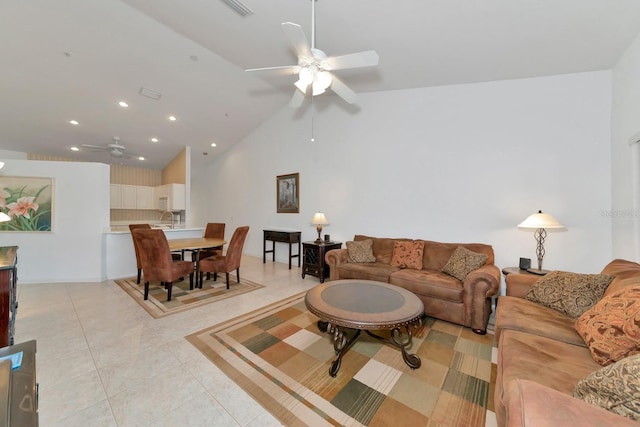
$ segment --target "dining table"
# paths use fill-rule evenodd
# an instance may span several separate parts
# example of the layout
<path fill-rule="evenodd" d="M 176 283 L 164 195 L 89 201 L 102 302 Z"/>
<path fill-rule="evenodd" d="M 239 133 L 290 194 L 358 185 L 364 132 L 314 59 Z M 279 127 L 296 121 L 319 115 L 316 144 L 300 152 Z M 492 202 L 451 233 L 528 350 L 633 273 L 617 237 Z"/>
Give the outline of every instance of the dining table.
<path fill-rule="evenodd" d="M 170 251 L 175 252 L 180 251 L 183 255 L 185 251 L 193 251 L 195 254 L 195 265 L 196 287 L 202 288 L 202 284 L 199 280 L 199 255 L 201 250 L 206 249 L 220 247 L 227 243 L 224 239 L 214 238 L 199 237 L 197 238 L 181 238 L 168 240 L 169 247 Z"/>

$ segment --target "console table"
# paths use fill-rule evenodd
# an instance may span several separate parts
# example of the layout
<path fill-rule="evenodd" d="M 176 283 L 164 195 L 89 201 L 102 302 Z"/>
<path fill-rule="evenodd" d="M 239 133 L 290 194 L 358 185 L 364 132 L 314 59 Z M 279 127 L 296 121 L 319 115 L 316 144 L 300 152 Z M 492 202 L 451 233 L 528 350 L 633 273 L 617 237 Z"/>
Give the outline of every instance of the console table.
<path fill-rule="evenodd" d="M 292 258 L 298 258 L 298 267 L 300 267 L 301 239 L 301 231 L 268 230 L 263 230 L 264 235 L 263 246 L 263 263 L 266 263 L 266 253 L 272 253 L 272 261 L 275 261 L 275 243 L 278 242 L 288 243 L 289 247 L 289 270 L 292 266 Z M 292 254 L 292 244 L 297 243 L 298 250 L 297 254 Z M 267 241 L 272 241 L 272 248 L 267 251 Z"/>
<path fill-rule="evenodd" d="M 15 319 L 18 304 L 16 288 L 17 280 L 17 246 L 9 246 L 7 247 L 0 247 L 0 347 L 5 347 L 13 344 L 14 339 Z"/>

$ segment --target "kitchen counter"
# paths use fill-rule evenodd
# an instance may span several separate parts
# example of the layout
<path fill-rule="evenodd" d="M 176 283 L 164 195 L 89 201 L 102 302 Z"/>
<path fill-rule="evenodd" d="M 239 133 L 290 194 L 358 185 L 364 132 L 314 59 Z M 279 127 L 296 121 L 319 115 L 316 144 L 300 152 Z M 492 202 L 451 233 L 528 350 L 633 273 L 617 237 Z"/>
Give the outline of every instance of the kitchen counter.
<path fill-rule="evenodd" d="M 166 225 L 159 225 L 151 224 L 152 228 L 158 228 L 163 230 L 167 233 L 179 232 L 188 231 L 199 231 L 202 235 L 204 228 L 200 227 L 185 227 L 184 225 L 178 226 L 172 229 Z M 106 234 L 129 234 L 130 232 L 128 225 L 115 225 L 107 229 L 102 233 Z M 169 234 L 167 237 L 170 238 Z"/>

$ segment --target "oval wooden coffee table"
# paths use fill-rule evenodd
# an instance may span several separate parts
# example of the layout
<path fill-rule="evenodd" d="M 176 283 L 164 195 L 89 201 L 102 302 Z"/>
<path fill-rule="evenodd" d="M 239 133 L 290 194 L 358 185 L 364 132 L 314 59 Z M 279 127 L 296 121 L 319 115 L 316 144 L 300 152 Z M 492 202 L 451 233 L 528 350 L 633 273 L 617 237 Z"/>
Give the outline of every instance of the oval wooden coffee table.
<path fill-rule="evenodd" d="M 349 349 L 358 338 L 363 330 L 369 335 L 398 347 L 406 364 L 414 370 L 422 365 L 419 356 L 407 353 L 406 349 L 410 347 L 412 342 L 412 334 L 411 327 L 420 328 L 424 309 L 423 303 L 416 295 L 402 288 L 377 281 L 359 280 L 337 280 L 316 286 L 308 291 L 305 298 L 305 303 L 310 312 L 319 318 L 318 327 L 321 331 L 331 333 L 337 358 L 330 367 L 330 376 L 335 377 L 340 367 L 343 354 Z M 387 339 L 373 333 L 376 330 L 391 330 L 391 338 Z M 402 328 L 406 331 L 406 336 L 403 337 Z M 348 339 L 348 331 L 354 331 Z"/>

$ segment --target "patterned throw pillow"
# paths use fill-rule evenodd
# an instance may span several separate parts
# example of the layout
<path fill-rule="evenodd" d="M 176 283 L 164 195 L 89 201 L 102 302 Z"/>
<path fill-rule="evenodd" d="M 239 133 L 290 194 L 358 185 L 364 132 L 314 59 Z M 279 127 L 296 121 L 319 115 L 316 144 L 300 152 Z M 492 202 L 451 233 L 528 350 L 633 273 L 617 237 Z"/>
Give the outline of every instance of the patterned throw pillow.
<path fill-rule="evenodd" d="M 488 257 L 486 254 L 482 254 L 471 251 L 459 245 L 441 271 L 461 281 L 463 281 L 470 272 L 479 268 L 483 265 Z"/>
<path fill-rule="evenodd" d="M 612 412 L 640 422 L 640 355 L 635 355 L 623 359 L 611 365 L 597 370 L 578 382 L 573 392 L 573 396 L 581 399 L 595 406 L 601 407 Z"/>
<path fill-rule="evenodd" d="M 587 345 L 595 361 L 602 365 L 608 365 L 630 355 L 640 353 L 640 287 L 634 286 L 625 288 L 604 298 L 587 311 L 576 321 L 575 328 Z"/>
<path fill-rule="evenodd" d="M 394 245 L 392 257 L 390 265 L 394 267 L 407 268 L 422 270 L 422 266 L 424 250 L 424 241 L 395 241 Z"/>
<path fill-rule="evenodd" d="M 526 299 L 576 318 L 581 315 L 599 301 L 615 276 L 604 274 L 582 274 L 559 271 L 554 271 L 542 277 L 535 282 L 525 297 Z"/>
<path fill-rule="evenodd" d="M 367 239 L 368 240 L 354 241 L 350 241 L 346 242 L 347 250 L 348 250 L 349 262 L 356 263 L 373 263 L 377 261 L 372 251 L 373 240 Z"/>

